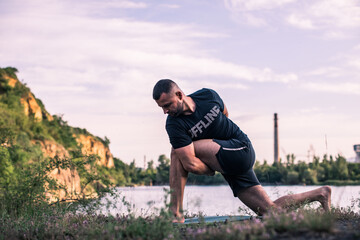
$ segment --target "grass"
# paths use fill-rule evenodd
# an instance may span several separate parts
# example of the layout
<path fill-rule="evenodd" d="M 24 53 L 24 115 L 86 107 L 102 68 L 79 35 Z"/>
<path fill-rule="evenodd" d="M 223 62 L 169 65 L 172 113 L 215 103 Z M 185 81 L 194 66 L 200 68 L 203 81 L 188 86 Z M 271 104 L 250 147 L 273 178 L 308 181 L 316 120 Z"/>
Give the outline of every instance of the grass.
<path fill-rule="evenodd" d="M 319 210 L 302 209 L 292 212 L 274 212 L 264 216 L 262 220 L 257 219 L 239 222 L 181 225 L 172 225 L 171 216 L 166 209 L 161 209 L 160 215 L 145 217 L 135 217 L 131 214 L 114 216 L 99 214 L 92 211 L 78 213 L 76 204 L 63 204 L 54 206 L 49 206 L 37 211 L 33 214 L 13 216 L 2 214 L 0 218 L 0 239 L 219 239 L 223 240 L 232 239 L 277 239 L 280 235 L 283 239 L 306 236 L 336 236 L 340 234 L 337 224 L 342 221 L 348 224 L 342 225 L 347 235 L 351 239 L 359 236 L 358 231 L 360 217 L 358 213 L 354 213 L 344 209 L 335 209 L 330 213 L 324 213 Z M 355 225 L 351 228 L 348 223 Z"/>

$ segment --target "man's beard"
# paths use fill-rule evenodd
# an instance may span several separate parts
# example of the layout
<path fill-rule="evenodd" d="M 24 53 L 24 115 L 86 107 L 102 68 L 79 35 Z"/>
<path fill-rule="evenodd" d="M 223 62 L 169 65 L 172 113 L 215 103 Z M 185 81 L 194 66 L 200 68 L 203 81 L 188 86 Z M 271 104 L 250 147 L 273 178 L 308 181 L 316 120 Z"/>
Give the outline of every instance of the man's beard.
<path fill-rule="evenodd" d="M 184 102 L 178 102 L 177 106 L 175 111 L 168 114 L 171 115 L 173 117 L 177 117 L 183 113 L 184 112 L 183 108 L 184 110 Z"/>

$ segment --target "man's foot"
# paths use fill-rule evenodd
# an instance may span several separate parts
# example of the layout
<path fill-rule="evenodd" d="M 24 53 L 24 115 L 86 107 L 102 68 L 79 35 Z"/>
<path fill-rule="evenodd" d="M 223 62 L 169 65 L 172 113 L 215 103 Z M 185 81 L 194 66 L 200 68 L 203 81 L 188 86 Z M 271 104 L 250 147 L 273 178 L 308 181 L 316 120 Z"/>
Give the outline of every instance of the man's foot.
<path fill-rule="evenodd" d="M 324 186 L 319 189 L 320 191 L 320 195 L 319 202 L 320 202 L 322 206 L 325 211 L 325 212 L 329 212 L 331 208 L 331 188 L 328 186 Z"/>
<path fill-rule="evenodd" d="M 172 223 L 184 223 L 185 221 L 185 219 L 183 215 L 181 214 L 176 215 L 178 216 L 174 216 L 174 220 L 173 218 Z"/>

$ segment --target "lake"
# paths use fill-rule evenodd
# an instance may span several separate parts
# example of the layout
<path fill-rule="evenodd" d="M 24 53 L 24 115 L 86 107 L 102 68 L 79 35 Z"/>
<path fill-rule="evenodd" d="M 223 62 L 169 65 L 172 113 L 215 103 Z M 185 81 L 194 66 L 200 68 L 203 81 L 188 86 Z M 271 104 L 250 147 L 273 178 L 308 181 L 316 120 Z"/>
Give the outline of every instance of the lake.
<path fill-rule="evenodd" d="M 229 186 L 225 185 L 219 186 L 186 186 L 184 196 L 184 211 L 190 214 L 195 214 L 202 213 L 207 216 L 216 215 L 230 215 L 249 214 L 254 215 L 254 213 L 245 206 L 239 199 L 234 197 Z M 116 188 L 117 195 L 118 199 L 114 200 L 111 196 L 106 198 L 114 204 L 107 209 L 104 207 L 99 211 L 105 214 L 109 213 L 113 215 L 120 214 L 127 214 L 129 210 L 137 216 L 148 216 L 152 214 L 158 214 L 160 209 L 165 206 L 166 192 L 164 189 L 170 190 L 168 186 L 143 186 L 139 187 L 120 187 Z M 331 186 L 332 190 L 332 205 L 338 207 L 342 207 L 346 208 L 351 207 L 355 212 L 359 212 L 360 194 L 360 186 Z M 272 200 L 274 200 L 284 195 L 312 190 L 320 186 L 263 186 Z M 312 203 L 309 207 L 317 208 L 321 205 L 318 203 Z M 123 203 L 122 199 L 125 199 L 129 204 L 127 205 Z M 167 202 L 170 201 L 168 196 Z"/>

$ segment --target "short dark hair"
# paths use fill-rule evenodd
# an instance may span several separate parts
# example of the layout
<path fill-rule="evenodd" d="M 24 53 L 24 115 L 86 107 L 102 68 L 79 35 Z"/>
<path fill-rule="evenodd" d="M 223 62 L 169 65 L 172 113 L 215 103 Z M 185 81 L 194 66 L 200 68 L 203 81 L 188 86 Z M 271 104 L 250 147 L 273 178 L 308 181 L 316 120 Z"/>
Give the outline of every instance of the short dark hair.
<path fill-rule="evenodd" d="M 153 89 L 153 98 L 154 100 L 158 100 L 160 97 L 162 93 L 170 93 L 174 86 L 177 86 L 177 84 L 173 81 L 169 79 L 160 79 L 155 85 Z"/>

